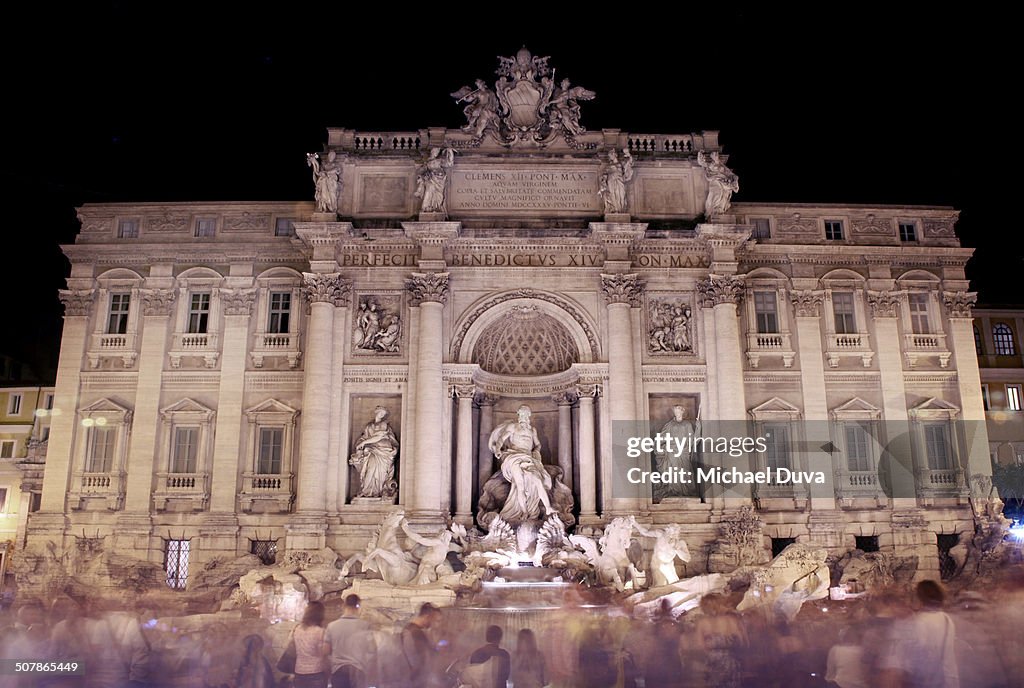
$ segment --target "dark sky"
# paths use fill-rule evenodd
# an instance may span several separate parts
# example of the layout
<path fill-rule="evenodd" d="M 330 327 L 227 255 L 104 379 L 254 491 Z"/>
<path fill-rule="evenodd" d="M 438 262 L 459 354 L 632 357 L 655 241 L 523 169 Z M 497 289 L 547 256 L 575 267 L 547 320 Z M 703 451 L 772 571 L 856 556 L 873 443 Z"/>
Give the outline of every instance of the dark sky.
<path fill-rule="evenodd" d="M 447 94 L 477 78 L 492 79 L 497 55 L 512 55 L 524 42 L 535 54 L 550 55 L 559 74 L 598 93 L 583 109 L 584 126 L 647 133 L 676 133 L 716 128 L 742 185 L 736 200 L 952 205 L 963 211 L 957 231 L 964 244 L 978 249 L 968 271 L 984 302 L 1020 302 L 1015 279 L 1024 267 L 1014 219 L 999 201 L 1016 196 L 1015 180 L 1003 172 L 1015 159 L 1008 91 L 1018 85 L 1008 19 L 958 11 L 828 10 L 796 14 L 770 10 L 703 9 L 682 5 L 674 13 L 631 4 L 618 16 L 579 4 L 423 4 L 407 14 L 382 3 L 359 14 L 336 2 L 336 10 L 279 8 L 269 13 L 250 3 L 214 13 L 207 5 L 174 4 L 174 15 L 138 10 L 143 3 L 97 3 L 87 9 L 53 11 L 20 27 L 10 23 L 3 53 L 6 119 L 14 118 L 0 162 L 7 210 L 7 241 L 2 256 L 8 308 L 0 349 L 29 360 L 44 372 L 55 367 L 61 321 L 56 293 L 69 269 L 57 245 L 72 241 L 77 229 L 74 207 L 88 201 L 294 200 L 313 197 L 303 153 L 322 148 L 328 126 L 381 130 L 462 125 L 461 109 Z M 11 33 L 20 33 L 33 48 L 14 48 Z"/>

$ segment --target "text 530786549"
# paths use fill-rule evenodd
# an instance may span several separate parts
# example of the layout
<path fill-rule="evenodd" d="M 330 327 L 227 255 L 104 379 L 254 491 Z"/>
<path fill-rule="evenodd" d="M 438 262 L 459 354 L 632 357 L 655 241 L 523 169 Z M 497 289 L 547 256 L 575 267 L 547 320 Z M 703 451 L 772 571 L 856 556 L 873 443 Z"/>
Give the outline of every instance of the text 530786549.
<path fill-rule="evenodd" d="M 0 659 L 0 675 L 82 675 L 84 671 L 84 663 L 76 661 L 50 661 L 7 659 Z"/>

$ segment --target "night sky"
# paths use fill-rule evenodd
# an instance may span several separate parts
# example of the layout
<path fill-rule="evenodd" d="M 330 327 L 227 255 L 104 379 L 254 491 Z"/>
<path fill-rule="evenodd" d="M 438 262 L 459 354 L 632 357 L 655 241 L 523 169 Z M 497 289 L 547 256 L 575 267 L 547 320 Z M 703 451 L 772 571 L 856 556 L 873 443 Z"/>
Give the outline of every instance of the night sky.
<path fill-rule="evenodd" d="M 997 16 L 973 17 L 964 9 L 919 14 L 829 9 L 810 14 L 681 7 L 677 12 L 644 11 L 634 2 L 618 17 L 575 3 L 424 4 L 407 14 L 377 2 L 377 15 L 344 9 L 265 12 L 247 4 L 215 14 L 205 5 L 174 4 L 175 16 L 142 13 L 135 4 L 99 3 L 89 9 L 53 12 L 19 26 L 9 22 L 3 52 L 7 134 L 0 166 L 8 216 L 2 257 L 7 309 L 0 350 L 29 361 L 46 377 L 55 371 L 61 323 L 57 293 L 69 268 L 57 245 L 72 242 L 78 227 L 73 208 L 86 202 L 312 199 L 312 185 L 303 154 L 323 148 L 328 126 L 373 130 L 413 130 L 429 126 L 459 127 L 465 120 L 448 94 L 479 77 L 493 82 L 497 55 L 512 55 L 524 43 L 536 55 L 550 55 L 559 76 L 597 92 L 597 99 L 583 105 L 582 122 L 590 130 L 606 127 L 641 133 L 681 133 L 716 128 L 742 185 L 736 201 L 885 203 L 951 205 L 963 211 L 956 231 L 965 245 L 978 248 L 968 272 L 984 303 L 1024 302 L 1015 285 L 1024 266 L 1019 224 L 1004 201 L 1018 195 L 1015 179 L 1004 172 L 1016 158 L 1010 128 L 1010 88 L 1017 90 L 1009 21 Z M 13 49 L 13 33 L 28 39 L 33 49 Z M 480 15 L 451 21 L 445 14 Z"/>

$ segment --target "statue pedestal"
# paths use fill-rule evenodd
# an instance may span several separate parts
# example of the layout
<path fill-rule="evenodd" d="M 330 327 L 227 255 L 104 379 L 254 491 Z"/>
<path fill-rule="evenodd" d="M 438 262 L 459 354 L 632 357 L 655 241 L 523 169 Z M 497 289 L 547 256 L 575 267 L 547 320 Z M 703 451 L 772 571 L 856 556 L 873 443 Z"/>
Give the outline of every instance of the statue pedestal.
<path fill-rule="evenodd" d="M 604 216 L 604 222 L 609 223 L 631 223 L 631 216 L 627 213 L 606 213 Z"/>
<path fill-rule="evenodd" d="M 311 218 L 313 222 L 334 222 L 338 220 L 338 216 L 337 213 L 327 212 L 313 212 Z"/>
<path fill-rule="evenodd" d="M 447 217 L 444 213 L 434 212 L 420 212 L 417 219 L 421 222 L 442 222 L 446 221 Z"/>
<path fill-rule="evenodd" d="M 357 506 L 364 507 L 368 506 L 393 505 L 397 502 L 397 494 L 389 497 L 355 497 L 351 500 L 351 504 Z"/>
<path fill-rule="evenodd" d="M 722 214 L 718 215 L 713 215 L 709 216 L 708 220 L 710 224 L 714 224 L 729 225 L 736 224 L 736 216 L 731 214 Z"/>

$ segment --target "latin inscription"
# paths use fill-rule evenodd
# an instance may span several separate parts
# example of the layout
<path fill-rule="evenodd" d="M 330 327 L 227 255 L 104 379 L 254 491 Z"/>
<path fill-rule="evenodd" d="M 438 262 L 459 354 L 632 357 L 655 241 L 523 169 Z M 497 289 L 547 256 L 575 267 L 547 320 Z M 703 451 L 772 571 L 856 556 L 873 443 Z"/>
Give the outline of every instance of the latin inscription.
<path fill-rule="evenodd" d="M 588 214 L 599 213 L 602 207 L 597 193 L 598 187 L 597 172 L 588 170 L 577 170 L 569 171 L 536 169 L 532 170 L 453 170 L 449 197 L 450 209 L 454 211 L 551 212 L 563 212 L 571 214 Z"/>

